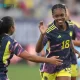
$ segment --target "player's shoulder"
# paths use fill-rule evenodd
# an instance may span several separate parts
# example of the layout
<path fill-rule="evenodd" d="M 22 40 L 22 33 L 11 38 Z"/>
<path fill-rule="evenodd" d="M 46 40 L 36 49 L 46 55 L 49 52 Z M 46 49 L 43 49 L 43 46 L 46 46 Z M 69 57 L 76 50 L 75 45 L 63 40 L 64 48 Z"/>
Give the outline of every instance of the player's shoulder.
<path fill-rule="evenodd" d="M 4 41 L 12 43 L 13 41 L 14 43 L 14 40 L 11 36 L 7 35 L 6 34 Z"/>
<path fill-rule="evenodd" d="M 74 26 L 75 24 L 70 20 L 68 21 L 67 22 L 69 26 Z"/>
<path fill-rule="evenodd" d="M 11 43 L 11 39 L 9 35 L 5 34 L 3 36 L 2 34 L 2 39 L 1 44 L 2 42 L 3 47 L 10 44 Z"/>
<path fill-rule="evenodd" d="M 75 27 L 80 28 L 80 24 L 78 22 L 74 21 L 71 22 L 74 23 Z"/>
<path fill-rule="evenodd" d="M 76 25 L 71 21 L 67 21 L 68 25 L 69 25 L 69 29 L 73 30 Z"/>
<path fill-rule="evenodd" d="M 54 24 L 54 22 L 50 23 L 48 26 L 48 30 L 47 28 L 46 33 L 49 33 L 57 28 L 56 27 Z"/>
<path fill-rule="evenodd" d="M 80 24 L 74 21 L 70 21 L 72 20 L 68 21 L 67 21 L 69 25 L 70 26 L 76 28 L 74 27 L 79 28 L 80 28 Z"/>

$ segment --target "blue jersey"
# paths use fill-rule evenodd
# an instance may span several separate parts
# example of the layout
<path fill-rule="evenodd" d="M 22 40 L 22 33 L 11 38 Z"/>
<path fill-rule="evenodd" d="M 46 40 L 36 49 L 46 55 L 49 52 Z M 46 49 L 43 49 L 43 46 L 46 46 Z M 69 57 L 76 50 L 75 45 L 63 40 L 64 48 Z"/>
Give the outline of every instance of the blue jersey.
<path fill-rule="evenodd" d="M 13 56 L 15 53 L 15 55 L 19 55 L 20 53 L 24 51 L 24 50 L 19 43 L 10 37 L 9 35 L 5 34 L 4 35 L 0 35 L 0 73 L 6 73 L 7 71 L 7 69 L 6 69 L 10 62 L 10 60 Z"/>
<path fill-rule="evenodd" d="M 47 28 L 46 34 L 43 41 L 43 45 L 45 45 L 49 40 L 50 44 L 50 51 L 49 51 L 47 55 L 46 53 L 46 57 L 59 56 L 61 56 L 59 58 L 63 60 L 63 64 L 60 66 L 52 65 L 54 64 L 44 63 L 43 66 L 42 71 L 45 72 L 52 73 L 57 72 L 63 69 L 70 67 L 71 62 L 70 61 L 70 49 L 71 39 L 73 32 L 73 28 L 71 27 L 70 26 L 67 22 L 66 23 L 68 26 L 66 31 L 61 31 L 53 24 L 55 23 L 50 24 L 48 30 Z"/>
<path fill-rule="evenodd" d="M 76 38 L 79 39 L 79 36 L 78 35 L 80 34 L 79 30 L 80 32 L 80 29 L 76 26 L 78 25 L 76 25 L 70 21 L 67 22 L 74 28 L 74 32 L 72 36 L 72 39 L 75 40 Z M 71 63 L 73 64 L 77 64 L 77 59 L 75 54 L 71 49 Z"/>

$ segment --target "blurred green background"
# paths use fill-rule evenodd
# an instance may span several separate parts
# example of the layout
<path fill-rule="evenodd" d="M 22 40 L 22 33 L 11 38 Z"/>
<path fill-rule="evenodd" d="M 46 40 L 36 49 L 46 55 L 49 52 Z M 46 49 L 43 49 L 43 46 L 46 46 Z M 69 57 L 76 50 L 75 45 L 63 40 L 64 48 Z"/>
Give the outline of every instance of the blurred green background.
<path fill-rule="evenodd" d="M 8 76 L 10 80 L 41 80 L 40 77 L 39 68 L 38 64 L 37 66 L 29 66 L 26 64 L 18 64 L 14 65 L 10 65 L 8 68 Z"/>

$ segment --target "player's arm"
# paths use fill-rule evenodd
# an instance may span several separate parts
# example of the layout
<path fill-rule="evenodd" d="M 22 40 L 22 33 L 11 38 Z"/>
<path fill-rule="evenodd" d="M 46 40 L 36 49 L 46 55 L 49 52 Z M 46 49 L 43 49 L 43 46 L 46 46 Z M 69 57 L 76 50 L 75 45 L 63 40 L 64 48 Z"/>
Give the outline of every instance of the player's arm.
<path fill-rule="evenodd" d="M 38 41 L 36 45 L 36 51 L 37 53 L 41 52 L 43 48 L 44 48 L 43 43 L 44 34 L 41 34 Z"/>
<path fill-rule="evenodd" d="M 49 40 L 42 50 L 40 54 L 41 54 L 42 57 L 45 57 L 46 53 L 50 52 L 50 43 Z"/>
<path fill-rule="evenodd" d="M 78 58 L 80 58 L 80 52 L 78 51 L 74 48 L 74 50 L 73 48 L 74 53 L 78 55 Z"/>
<path fill-rule="evenodd" d="M 80 40 L 73 40 L 74 45 L 76 46 L 80 46 Z"/>
<path fill-rule="evenodd" d="M 26 60 L 29 60 L 34 62 L 38 62 L 38 63 L 42 62 L 45 63 L 43 62 L 48 63 L 59 65 L 63 64 L 62 63 L 62 60 L 58 59 L 60 57 L 56 56 L 49 58 L 42 57 L 34 55 L 29 54 L 25 49 L 23 52 L 18 55 L 20 57 Z"/>
<path fill-rule="evenodd" d="M 73 44 L 76 46 L 80 46 L 80 40 L 76 40 L 76 34 L 77 36 L 76 32 L 77 33 L 75 30 L 75 27 L 78 28 L 77 25 L 74 25 L 73 30 L 73 37 L 72 35 Z"/>
<path fill-rule="evenodd" d="M 44 47 L 43 44 L 43 40 L 47 29 L 44 25 L 43 22 L 40 22 L 39 27 L 39 29 L 41 33 L 40 37 L 36 45 L 36 51 L 37 53 L 41 52 Z"/>
<path fill-rule="evenodd" d="M 80 58 L 80 53 L 74 48 L 74 44 L 72 40 L 71 43 L 71 47 L 72 51 L 76 54 L 78 54 L 78 58 Z"/>
<path fill-rule="evenodd" d="M 56 56 L 49 58 L 42 57 L 35 55 L 33 55 L 29 53 L 25 50 L 24 50 L 20 44 L 18 42 L 14 41 L 10 43 L 9 47 L 9 51 L 12 53 L 13 53 L 18 56 L 26 60 L 32 61 L 35 62 L 41 62 L 46 63 L 44 62 L 49 63 L 59 65 L 63 64 L 62 63 L 62 60 L 58 59 L 60 57 Z"/>

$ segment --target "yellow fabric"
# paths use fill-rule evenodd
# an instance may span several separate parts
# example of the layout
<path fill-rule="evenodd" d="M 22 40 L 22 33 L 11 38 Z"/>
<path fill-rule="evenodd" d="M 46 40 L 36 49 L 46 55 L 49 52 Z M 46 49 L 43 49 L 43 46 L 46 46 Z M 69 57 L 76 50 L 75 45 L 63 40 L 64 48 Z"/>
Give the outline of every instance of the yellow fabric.
<path fill-rule="evenodd" d="M 34 4 L 33 0 L 25 0 L 25 3 L 26 7 L 31 8 L 35 7 L 34 6 Z"/>
<path fill-rule="evenodd" d="M 46 32 L 48 33 L 55 29 L 57 27 L 53 25 L 51 25 L 47 30 Z"/>
<path fill-rule="evenodd" d="M 71 77 L 75 77 L 78 76 L 78 68 L 77 64 L 72 64 L 71 67 Z"/>
<path fill-rule="evenodd" d="M 43 79 L 43 73 L 45 72 L 40 72 L 41 79 L 42 77 Z"/>
<path fill-rule="evenodd" d="M 9 58 L 10 54 L 9 48 L 10 42 L 9 40 L 6 46 L 5 51 L 3 57 L 3 63 L 6 64 L 7 64 L 7 59 Z"/>
<path fill-rule="evenodd" d="M 68 25 L 75 25 L 79 28 L 80 28 L 80 24 L 78 22 L 74 21 L 66 21 L 70 24 Z"/>
<path fill-rule="evenodd" d="M 71 77 L 71 69 L 69 68 L 65 68 L 67 69 L 64 69 L 58 72 L 51 74 L 44 72 L 40 72 L 42 80 L 52 80 L 56 80 L 56 77 L 67 76 L 67 77 Z M 45 78 L 46 78 L 47 79 L 45 79 Z"/>
<path fill-rule="evenodd" d="M 62 76 L 66 76 L 71 77 L 71 69 L 69 68 L 67 68 L 60 71 L 61 72 L 56 73 L 57 75 L 57 77 Z"/>
<path fill-rule="evenodd" d="M 50 53 L 50 42 L 48 40 L 47 44 L 47 48 L 46 48 Z"/>
<path fill-rule="evenodd" d="M 16 4 L 16 0 L 4 0 L 4 4 Z"/>
<path fill-rule="evenodd" d="M 78 28 L 80 28 L 80 24 L 78 22 L 74 21 L 71 22 L 76 25 L 77 25 Z"/>
<path fill-rule="evenodd" d="M 56 79 L 56 74 L 51 74 L 44 72 L 43 75 L 42 80 L 54 80 Z M 45 78 L 46 78 L 47 79 L 45 79 Z"/>

